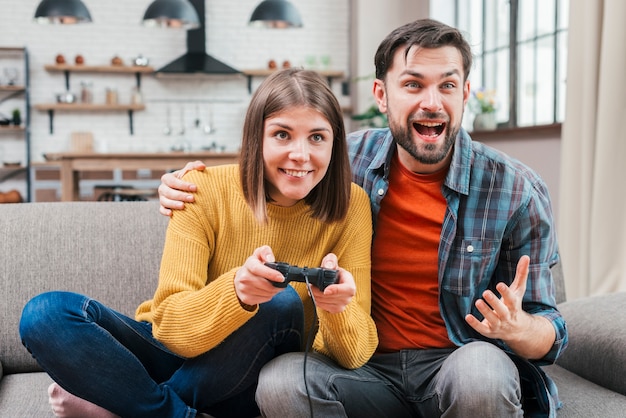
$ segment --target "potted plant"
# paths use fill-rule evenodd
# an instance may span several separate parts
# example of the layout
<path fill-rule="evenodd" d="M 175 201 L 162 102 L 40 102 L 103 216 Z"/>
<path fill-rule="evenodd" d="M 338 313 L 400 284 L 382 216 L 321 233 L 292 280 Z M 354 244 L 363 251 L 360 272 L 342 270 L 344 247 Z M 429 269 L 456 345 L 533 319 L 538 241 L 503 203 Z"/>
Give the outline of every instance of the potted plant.
<path fill-rule="evenodd" d="M 359 121 L 361 127 L 374 128 L 379 128 L 388 127 L 388 122 L 387 115 L 382 113 L 379 109 L 377 104 L 373 104 L 366 109 L 363 113 L 351 115 L 351 120 Z M 371 74 L 366 76 L 356 77 L 354 81 L 372 81 L 375 75 Z"/>
<path fill-rule="evenodd" d="M 378 128 L 387 127 L 388 125 L 387 115 L 381 113 L 377 105 L 375 104 L 369 107 L 366 111 L 360 114 L 352 115 L 352 119 L 360 122 L 362 127 L 374 128 Z"/>
<path fill-rule="evenodd" d="M 12 121 L 13 125 L 18 126 L 20 126 L 22 122 L 21 116 L 21 112 L 19 108 L 15 108 L 12 112 Z"/>
<path fill-rule="evenodd" d="M 473 126 L 474 130 L 478 131 L 483 130 L 495 130 L 497 127 L 496 113 L 497 107 L 496 90 L 487 90 L 484 88 L 480 88 L 480 89 L 473 91 L 469 103 L 470 109 L 475 115 Z"/>

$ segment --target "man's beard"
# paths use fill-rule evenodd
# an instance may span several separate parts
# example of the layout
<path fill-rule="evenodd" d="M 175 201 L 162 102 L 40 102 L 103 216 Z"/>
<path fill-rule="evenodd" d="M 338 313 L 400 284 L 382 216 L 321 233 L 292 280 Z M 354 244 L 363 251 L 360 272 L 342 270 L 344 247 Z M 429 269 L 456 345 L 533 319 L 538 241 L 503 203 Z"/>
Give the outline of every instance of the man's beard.
<path fill-rule="evenodd" d="M 388 114 L 389 128 L 393 136 L 395 142 L 417 161 L 422 164 L 435 164 L 439 163 L 445 159 L 455 142 L 456 137 L 460 129 L 460 124 L 456 126 L 451 126 L 449 122 L 446 125 L 446 135 L 443 144 L 428 143 L 426 144 L 415 144 L 412 139 L 414 132 L 413 123 L 409 120 L 405 127 L 395 122 L 391 114 Z M 425 115 L 426 117 L 421 119 L 436 118 L 442 119 L 439 114 L 430 113 Z"/>

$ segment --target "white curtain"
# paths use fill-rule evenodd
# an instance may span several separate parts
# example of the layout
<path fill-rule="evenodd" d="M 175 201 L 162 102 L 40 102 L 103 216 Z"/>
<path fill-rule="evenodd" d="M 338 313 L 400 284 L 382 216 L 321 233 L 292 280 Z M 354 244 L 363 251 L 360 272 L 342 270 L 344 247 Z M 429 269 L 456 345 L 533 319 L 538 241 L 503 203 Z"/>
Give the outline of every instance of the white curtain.
<path fill-rule="evenodd" d="M 568 300 L 594 295 L 626 290 L 626 0 L 570 0 L 566 113 L 562 131 L 560 190 L 559 237 Z"/>

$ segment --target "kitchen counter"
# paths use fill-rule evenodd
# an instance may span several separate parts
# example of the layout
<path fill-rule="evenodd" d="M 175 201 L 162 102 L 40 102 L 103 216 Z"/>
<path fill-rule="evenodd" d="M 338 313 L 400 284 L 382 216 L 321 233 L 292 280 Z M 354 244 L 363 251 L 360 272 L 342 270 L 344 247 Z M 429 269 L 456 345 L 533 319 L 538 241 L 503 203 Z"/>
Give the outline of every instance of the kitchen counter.
<path fill-rule="evenodd" d="M 79 194 L 79 172 L 84 171 L 95 171 L 121 169 L 126 170 L 134 170 L 147 169 L 168 171 L 182 168 L 187 162 L 199 160 L 210 166 L 234 163 L 238 162 L 239 153 L 220 153 L 204 151 L 196 152 L 173 152 L 151 153 L 138 152 L 124 153 L 90 153 L 68 152 L 43 154 L 47 162 L 59 164 L 60 168 L 61 196 L 61 201 L 71 201 L 78 200 Z"/>

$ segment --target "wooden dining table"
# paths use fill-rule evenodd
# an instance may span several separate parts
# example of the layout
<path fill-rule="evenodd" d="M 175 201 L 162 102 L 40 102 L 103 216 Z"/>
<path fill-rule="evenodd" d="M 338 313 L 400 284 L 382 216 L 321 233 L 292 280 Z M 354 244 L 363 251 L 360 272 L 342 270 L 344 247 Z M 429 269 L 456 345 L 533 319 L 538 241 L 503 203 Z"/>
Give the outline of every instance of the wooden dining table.
<path fill-rule="evenodd" d="M 234 163 L 238 162 L 239 154 L 235 153 L 200 151 L 196 152 L 161 152 L 155 153 L 135 152 L 113 153 L 78 152 L 65 152 L 44 154 L 44 158 L 49 162 L 60 165 L 61 201 L 72 201 L 79 200 L 79 173 L 85 171 L 105 171 L 118 169 L 125 170 L 139 170 L 144 169 L 168 171 L 182 168 L 187 162 L 199 160 L 210 166 Z"/>

